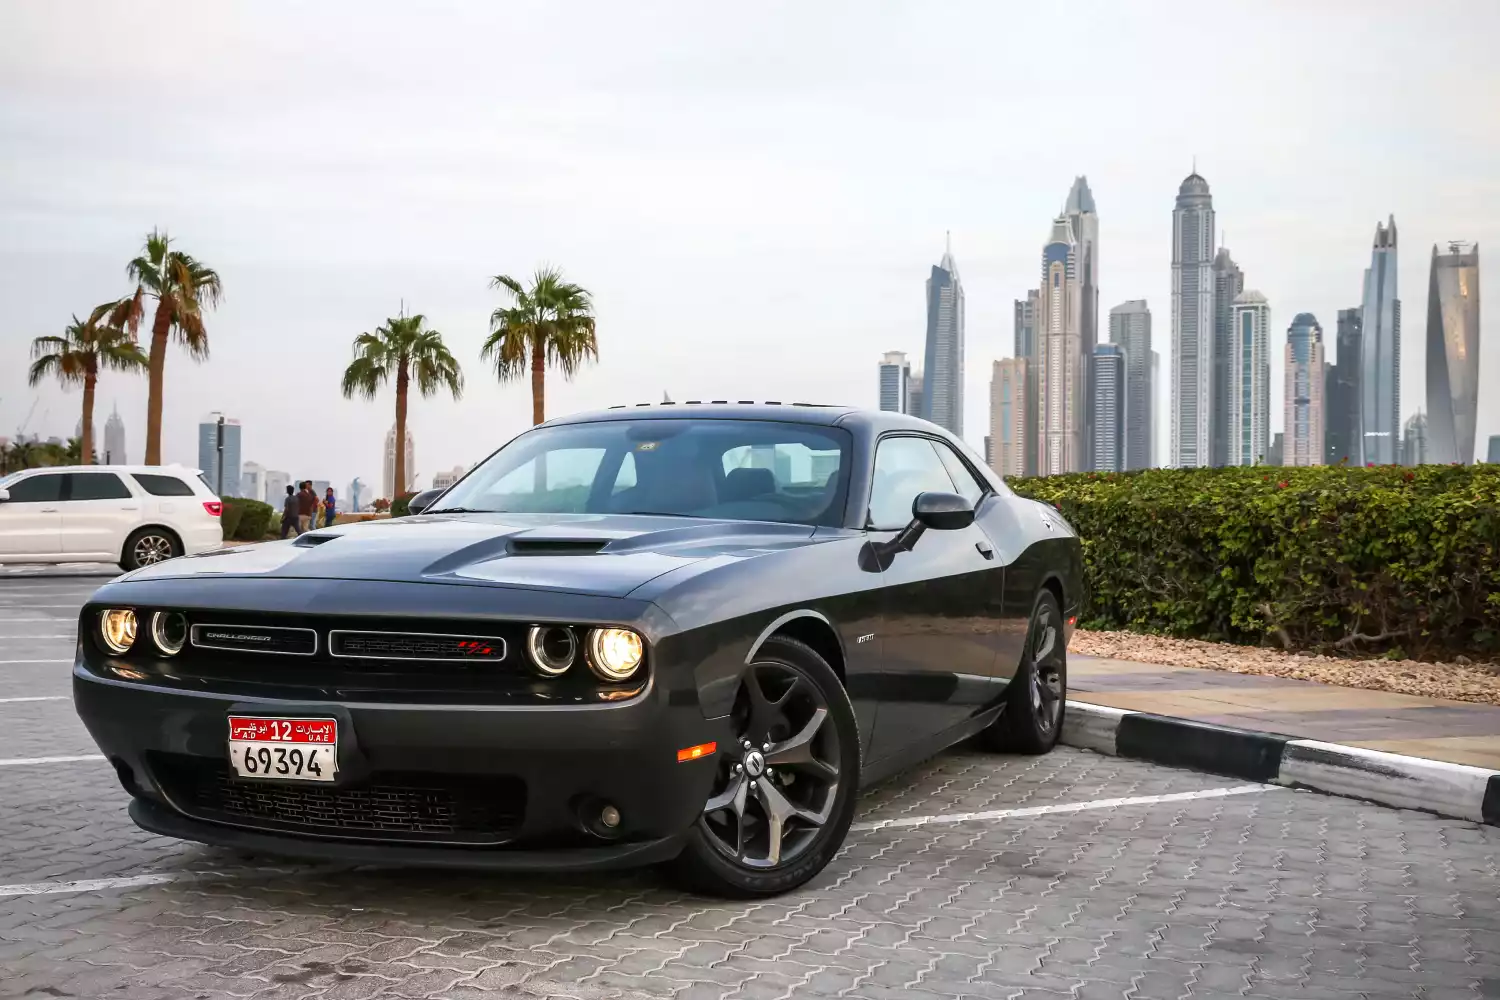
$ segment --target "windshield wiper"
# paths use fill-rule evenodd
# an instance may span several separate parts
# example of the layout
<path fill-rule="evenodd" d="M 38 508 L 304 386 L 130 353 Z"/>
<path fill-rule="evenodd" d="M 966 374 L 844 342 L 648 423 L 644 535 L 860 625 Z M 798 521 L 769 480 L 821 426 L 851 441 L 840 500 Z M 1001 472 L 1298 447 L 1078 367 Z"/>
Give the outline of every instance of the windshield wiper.
<path fill-rule="evenodd" d="M 678 517 L 701 519 L 708 519 L 706 515 L 698 515 L 679 512 L 650 511 L 644 510 L 633 510 L 618 513 L 627 516 L 655 516 Z"/>

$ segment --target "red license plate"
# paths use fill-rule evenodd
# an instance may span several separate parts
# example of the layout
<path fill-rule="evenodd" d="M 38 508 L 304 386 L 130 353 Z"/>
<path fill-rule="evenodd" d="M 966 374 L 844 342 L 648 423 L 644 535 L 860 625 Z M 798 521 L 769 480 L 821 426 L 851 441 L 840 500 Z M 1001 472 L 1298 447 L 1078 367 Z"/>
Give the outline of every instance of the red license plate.
<path fill-rule="evenodd" d="M 241 778 L 328 782 L 334 782 L 337 770 L 337 719 L 230 716 L 228 720 L 228 752 L 236 775 Z"/>

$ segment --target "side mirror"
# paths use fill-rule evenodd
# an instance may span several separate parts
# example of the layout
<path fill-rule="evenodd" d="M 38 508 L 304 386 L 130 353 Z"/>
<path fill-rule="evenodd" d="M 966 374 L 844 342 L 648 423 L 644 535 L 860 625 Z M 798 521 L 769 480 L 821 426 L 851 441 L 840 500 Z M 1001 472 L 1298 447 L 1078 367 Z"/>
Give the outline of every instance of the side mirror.
<path fill-rule="evenodd" d="M 0 488 L 0 502 L 4 502 L 10 500 L 10 495 L 8 489 L 4 488 Z"/>
<path fill-rule="evenodd" d="M 436 499 L 443 493 L 445 489 L 429 489 L 410 498 L 408 505 L 408 512 L 412 515 L 419 514 L 431 506 Z"/>
<path fill-rule="evenodd" d="M 936 530 L 958 530 L 970 526 L 974 520 L 974 508 L 964 497 L 950 493 L 933 491 L 919 494 L 913 501 L 913 519 L 928 528 Z"/>

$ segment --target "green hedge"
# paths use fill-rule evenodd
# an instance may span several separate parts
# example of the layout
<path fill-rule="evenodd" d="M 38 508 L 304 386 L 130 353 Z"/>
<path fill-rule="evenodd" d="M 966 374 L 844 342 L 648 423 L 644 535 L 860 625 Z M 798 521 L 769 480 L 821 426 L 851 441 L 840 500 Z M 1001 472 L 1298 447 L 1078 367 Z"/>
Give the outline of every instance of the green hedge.
<path fill-rule="evenodd" d="M 275 509 L 268 504 L 244 498 L 224 497 L 223 502 L 224 506 L 221 518 L 225 540 L 259 541 L 267 538 L 274 526 L 279 526 L 279 520 L 273 525 Z"/>
<path fill-rule="evenodd" d="M 406 517 L 409 513 L 409 503 L 411 499 L 417 493 L 408 493 L 398 496 L 392 503 L 390 509 L 390 517 Z"/>
<path fill-rule="evenodd" d="M 1174 635 L 1350 651 L 1386 650 L 1396 656 L 1493 655 L 1500 651 L 1500 465 L 1404 467 L 1258 467 L 1209 470 L 1154 470 L 1123 474 L 1087 474 L 1011 480 L 1016 492 L 1056 506 L 1081 534 L 1088 588 L 1082 622 L 1092 628 L 1120 628 Z"/>

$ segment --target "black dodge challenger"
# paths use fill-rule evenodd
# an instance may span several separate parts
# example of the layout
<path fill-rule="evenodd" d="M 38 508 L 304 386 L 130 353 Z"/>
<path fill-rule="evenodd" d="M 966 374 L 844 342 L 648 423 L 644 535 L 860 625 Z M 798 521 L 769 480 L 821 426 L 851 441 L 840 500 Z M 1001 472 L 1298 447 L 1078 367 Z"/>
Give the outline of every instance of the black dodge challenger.
<path fill-rule="evenodd" d="M 414 497 L 414 516 L 314 530 L 294 540 L 219 550 L 138 570 L 103 586 L 82 610 L 74 680 L 76 708 L 130 796 L 130 816 L 148 831 L 237 849 L 363 863 L 567 870 L 665 863 L 705 893 L 751 896 L 788 891 L 820 872 L 846 837 L 860 789 L 975 734 L 996 750 L 1040 754 L 1057 742 L 1065 706 L 1066 650 L 1081 589 L 1081 544 L 1055 509 L 1017 496 L 956 437 L 908 415 L 809 405 L 689 403 L 620 408 L 552 420 L 516 437 L 448 490 Z"/>

